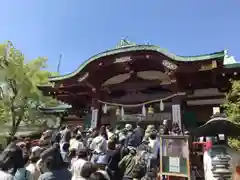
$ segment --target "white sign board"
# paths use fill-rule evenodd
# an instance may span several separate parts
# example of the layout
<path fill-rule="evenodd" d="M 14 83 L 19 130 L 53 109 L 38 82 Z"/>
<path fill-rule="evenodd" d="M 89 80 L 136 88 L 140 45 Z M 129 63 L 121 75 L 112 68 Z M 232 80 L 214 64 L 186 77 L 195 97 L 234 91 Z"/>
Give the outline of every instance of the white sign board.
<path fill-rule="evenodd" d="M 180 173 L 180 161 L 179 157 L 169 157 L 169 171 L 171 172 Z"/>
<path fill-rule="evenodd" d="M 173 123 L 178 123 L 181 130 L 182 125 L 181 124 L 181 112 L 180 105 L 178 104 L 174 104 L 176 105 L 172 105 L 172 119 Z"/>
<path fill-rule="evenodd" d="M 91 124 L 91 128 L 96 128 L 97 124 L 97 123 L 98 109 L 92 109 L 92 113 Z"/>

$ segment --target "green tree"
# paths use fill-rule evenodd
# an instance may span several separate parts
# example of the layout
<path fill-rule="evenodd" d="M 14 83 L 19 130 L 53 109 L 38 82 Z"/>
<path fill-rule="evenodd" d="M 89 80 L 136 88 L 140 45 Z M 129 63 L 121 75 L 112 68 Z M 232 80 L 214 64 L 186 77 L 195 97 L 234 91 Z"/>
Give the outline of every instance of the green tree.
<path fill-rule="evenodd" d="M 0 45 L 0 70 L 2 74 L 2 81 L 3 81 L 1 93 L 1 97 L 0 114 L 1 112 L 0 118 L 5 122 L 11 122 L 11 130 L 10 134 L 15 135 L 21 122 L 35 123 L 41 116 L 36 108 L 41 104 L 50 105 L 56 104 L 56 101 L 48 97 L 44 97 L 40 91 L 38 90 L 37 85 L 46 83 L 48 82 L 48 78 L 51 74 L 46 68 L 47 59 L 42 57 L 37 58 L 33 60 L 26 62 L 23 54 L 18 50 L 9 42 L 5 44 Z"/>
<path fill-rule="evenodd" d="M 239 80 L 237 81 L 231 81 L 232 85 L 232 87 L 231 89 L 226 96 L 226 101 L 224 105 L 223 106 L 225 109 L 225 111 L 231 121 L 235 123 L 240 124 L 240 82 Z M 236 138 L 232 139 L 231 137 L 230 141 L 229 141 L 231 146 L 240 150 L 240 138 Z"/>

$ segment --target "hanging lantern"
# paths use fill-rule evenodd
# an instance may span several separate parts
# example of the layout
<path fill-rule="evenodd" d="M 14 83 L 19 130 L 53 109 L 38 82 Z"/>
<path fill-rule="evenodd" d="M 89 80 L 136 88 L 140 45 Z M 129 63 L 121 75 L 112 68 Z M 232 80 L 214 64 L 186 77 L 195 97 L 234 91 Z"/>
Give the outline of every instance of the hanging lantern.
<path fill-rule="evenodd" d="M 121 115 L 123 118 L 124 114 L 124 109 L 125 108 L 121 107 Z"/>
<path fill-rule="evenodd" d="M 120 111 L 119 106 L 116 110 L 116 115 L 119 116 L 120 115 Z"/>
<path fill-rule="evenodd" d="M 164 109 L 164 104 L 162 100 L 160 102 L 160 111 L 163 111 Z"/>
<path fill-rule="evenodd" d="M 153 110 L 152 106 L 149 106 L 148 110 L 148 114 L 153 114 L 154 112 L 154 108 Z"/>
<path fill-rule="evenodd" d="M 145 116 L 146 116 L 146 108 L 144 104 L 142 107 L 142 115 Z"/>
<path fill-rule="evenodd" d="M 104 114 L 108 113 L 107 112 L 107 104 L 104 104 L 103 111 Z"/>

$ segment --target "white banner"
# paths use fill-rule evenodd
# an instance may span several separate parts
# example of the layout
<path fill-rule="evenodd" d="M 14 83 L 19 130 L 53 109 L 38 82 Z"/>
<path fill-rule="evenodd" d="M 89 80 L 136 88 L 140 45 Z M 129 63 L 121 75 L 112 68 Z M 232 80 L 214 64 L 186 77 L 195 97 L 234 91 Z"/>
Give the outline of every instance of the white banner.
<path fill-rule="evenodd" d="M 92 113 L 91 124 L 91 128 L 96 128 L 97 124 L 98 110 L 99 109 L 92 109 Z"/>
<path fill-rule="evenodd" d="M 173 123 L 178 123 L 181 130 L 182 125 L 181 122 L 181 112 L 180 105 L 178 104 L 174 104 L 176 105 L 172 105 L 172 119 Z"/>

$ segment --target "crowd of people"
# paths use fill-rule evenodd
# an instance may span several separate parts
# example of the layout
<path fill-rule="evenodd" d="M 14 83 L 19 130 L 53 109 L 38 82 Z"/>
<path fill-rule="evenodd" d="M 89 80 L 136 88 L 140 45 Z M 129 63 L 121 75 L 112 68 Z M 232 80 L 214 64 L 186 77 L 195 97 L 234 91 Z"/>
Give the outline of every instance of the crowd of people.
<path fill-rule="evenodd" d="M 84 130 L 80 127 L 72 128 L 65 126 L 58 130 L 46 130 L 43 134 L 37 145 L 20 141 L 14 137 L 9 144 L 0 155 L 0 180 L 125 180 L 156 179 L 159 168 L 159 157 L 160 145 L 158 135 L 159 130 L 153 125 L 148 125 L 145 131 L 138 125 L 134 129 L 131 124 L 127 124 L 121 129 L 117 127 L 114 129 L 109 126 L 103 126 L 98 129 L 92 129 Z M 163 130 L 165 134 L 169 132 L 167 125 Z M 179 129 L 175 127 L 175 133 L 178 133 Z"/>

